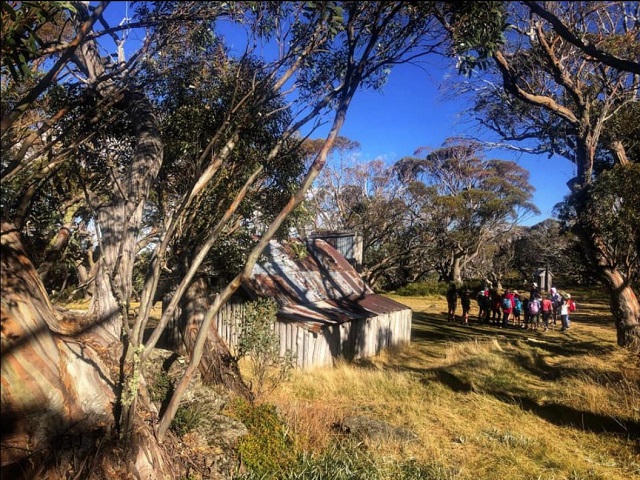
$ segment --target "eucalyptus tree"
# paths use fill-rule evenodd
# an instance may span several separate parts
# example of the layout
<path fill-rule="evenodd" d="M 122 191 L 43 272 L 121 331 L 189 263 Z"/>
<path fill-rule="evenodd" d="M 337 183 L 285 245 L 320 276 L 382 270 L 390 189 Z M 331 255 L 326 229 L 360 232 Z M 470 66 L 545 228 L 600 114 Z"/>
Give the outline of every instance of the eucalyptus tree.
<path fill-rule="evenodd" d="M 522 274 L 518 272 L 517 241 L 525 234 L 522 227 L 516 226 L 492 241 L 484 243 L 480 249 L 477 256 L 466 264 L 464 274 L 465 278 L 477 280 L 481 280 L 484 284 L 501 290 L 506 286 L 514 288 L 530 282 L 533 270 Z"/>
<path fill-rule="evenodd" d="M 609 290 L 619 345 L 638 345 L 640 332 L 640 304 L 631 284 L 637 264 L 632 263 L 630 269 L 626 268 L 627 262 L 620 263 L 611 243 L 607 241 L 609 224 L 592 222 L 588 217 L 587 198 L 593 190 L 589 187 L 605 171 L 637 162 L 637 121 L 626 121 L 637 116 L 639 86 L 640 28 L 640 6 L 634 2 L 507 2 L 502 10 L 499 2 L 494 2 L 494 28 L 504 27 L 503 45 L 493 53 L 494 68 L 486 72 L 481 84 L 470 91 L 474 97 L 474 111 L 481 123 L 490 130 L 497 133 L 503 143 L 528 151 L 563 156 L 576 166 L 576 176 L 570 182 L 572 209 L 573 217 L 563 217 L 580 240 L 603 285 Z M 455 26 L 455 18 L 448 16 L 454 23 L 446 23 L 461 52 L 467 48 L 462 42 L 468 32 Z"/>
<path fill-rule="evenodd" d="M 2 294 L 3 334 L 3 412 L 12 412 L 11 431 L 3 434 L 3 444 L 15 446 L 2 462 L 17 462 L 62 446 L 50 443 L 62 432 L 92 438 L 113 432 L 107 441 L 126 457 L 100 463 L 105 470 L 126 471 L 139 477 L 160 478 L 172 472 L 172 459 L 159 449 L 189 381 L 200 364 L 216 313 L 249 275 L 258 257 L 305 195 L 322 168 L 346 118 L 351 99 L 360 88 L 381 89 L 392 66 L 428 54 L 441 45 L 443 38 L 429 2 L 141 2 L 134 23 L 110 26 L 105 10 L 113 5 L 106 1 L 92 7 L 86 2 L 4 2 L 3 7 L 3 38 L 2 63 L 13 75 L 2 76 L 12 97 L 3 100 L 1 131 L 3 145 L 2 182 L 17 182 L 10 204 L 23 205 L 23 221 L 16 215 L 5 217 L 2 230 Z M 72 317 L 55 311 L 21 244 L 19 234 L 24 232 L 37 197 L 47 190 L 54 175 L 60 179 L 62 198 L 71 199 L 80 191 L 84 210 L 95 229 L 99 253 L 90 308 L 86 315 Z M 180 302 L 215 247 L 229 240 L 235 227 L 253 222 L 261 227 L 242 252 L 242 261 L 194 325 L 189 363 L 161 415 L 147 402 L 143 365 Z M 191 98 L 185 91 L 171 108 L 171 97 L 181 90 L 153 82 L 174 50 L 180 49 L 206 73 L 189 78 L 203 82 L 203 96 Z M 175 258 L 187 259 L 175 282 L 174 294 L 150 338 L 144 335 L 162 274 Z M 300 174 L 295 140 L 303 127 L 310 131 L 327 121 L 330 126 L 323 146 Z M 154 233 L 137 314 L 129 316 L 139 242 L 146 233 Z M 268 185 L 284 190 L 280 210 L 260 218 L 245 218 L 244 199 L 263 200 Z M 248 49 L 237 59 L 226 52 L 224 36 L 217 31 L 219 20 L 245 28 Z M 180 258 L 179 246 L 199 224 L 203 226 L 191 254 Z M 179 112 L 181 105 L 193 114 L 197 138 L 178 128 L 181 120 L 188 129 L 187 114 Z M 126 51 L 128 31 L 142 39 L 133 51 Z M 275 54 L 253 62 L 259 43 Z M 181 74 L 166 63 L 164 74 L 179 83 Z M 174 181 L 174 189 L 152 188 L 158 180 Z M 220 89 L 207 97 L 207 82 L 220 82 Z M 207 106 L 220 116 L 207 126 Z M 208 55 L 191 55 L 191 46 L 204 48 Z M 56 33 L 45 40 L 38 33 L 46 27 Z M 206 213 L 216 212 L 212 225 L 205 225 Z M 172 142 L 162 137 L 174 128 Z M 222 40 L 216 49 L 211 32 Z M 79 443 L 91 450 L 93 440 Z M 156 221 L 157 233 L 146 222 Z M 172 163 L 163 169 L 165 157 Z"/>
<path fill-rule="evenodd" d="M 212 245 L 203 259 L 194 278 L 178 301 L 171 328 L 178 333 L 172 338 L 182 338 L 187 351 L 192 351 L 200 321 L 219 284 L 233 277 L 243 266 L 256 236 L 260 236 L 276 214 L 282 209 L 299 182 L 304 166 L 300 138 L 292 137 L 283 143 L 281 137 L 287 135 L 286 127 L 291 121 L 291 115 L 282 98 L 272 94 L 273 85 L 263 77 L 267 68 L 266 63 L 249 55 L 237 60 L 223 53 L 224 47 L 217 38 L 210 36 L 188 49 L 184 44 L 172 51 L 167 52 L 147 70 L 152 91 L 157 92 L 158 110 L 163 112 L 161 128 L 165 146 L 165 160 L 153 190 L 154 194 L 148 205 L 151 217 L 160 221 L 173 217 L 177 206 L 199 180 L 208 160 L 201 157 L 208 141 L 217 141 L 211 149 L 220 150 L 229 137 L 228 131 L 238 130 L 236 144 L 224 162 L 217 167 L 216 179 L 208 184 L 185 209 L 167 245 L 166 262 L 155 293 L 155 300 L 162 298 L 171 306 L 171 290 L 177 286 L 196 260 L 205 241 Z M 225 385 L 245 395 L 249 394 L 237 370 L 233 357 L 215 329 L 211 327 L 199 367 L 204 380 Z M 244 120 L 253 115 L 251 104 L 235 101 L 250 95 L 265 96 L 259 107 L 262 112 L 254 123 Z M 269 149 L 280 148 L 277 156 L 269 156 Z M 167 70 L 176 70 L 176 75 L 165 76 Z M 242 191 L 242 202 L 238 204 L 236 197 Z"/>
<path fill-rule="evenodd" d="M 310 222 L 313 230 L 318 231 L 339 231 L 353 228 L 348 219 L 354 214 L 351 198 L 358 193 L 352 187 L 365 183 L 364 188 L 366 188 L 367 179 L 356 180 L 359 175 L 355 171 L 360 168 L 357 158 L 360 147 L 358 142 L 341 136 L 336 140 L 331 155 L 331 159 L 316 180 L 308 195 L 305 205 L 311 214 Z M 304 146 L 307 155 L 314 155 L 323 145 L 316 140 L 308 140 Z"/>
<path fill-rule="evenodd" d="M 528 183 L 529 173 L 515 162 L 485 158 L 482 145 L 475 141 L 463 139 L 449 139 L 441 147 L 434 150 L 418 149 L 415 157 L 402 158 L 395 166 L 399 176 L 405 181 L 415 183 L 422 191 L 423 202 L 419 206 L 439 227 L 439 241 L 442 246 L 441 254 L 446 270 L 445 280 L 462 283 L 462 273 L 466 264 L 477 256 L 482 246 L 487 242 L 507 237 L 507 233 L 525 214 L 538 211 L 531 201 L 533 187 Z"/>
<path fill-rule="evenodd" d="M 412 253 L 420 245 L 410 208 L 406 203 L 405 187 L 398 180 L 392 167 L 386 166 L 382 160 L 362 161 L 355 158 L 347 163 L 344 159 L 336 160 L 335 164 L 325 167 L 314 188 L 313 195 L 308 203 L 319 222 L 324 228 L 332 230 L 345 230 L 353 232 L 362 238 L 362 251 L 363 255 L 361 275 L 370 285 L 383 289 L 394 288 L 405 283 L 411 276 L 407 269 Z"/>
<path fill-rule="evenodd" d="M 530 281 L 532 273 L 538 268 L 548 268 L 553 275 L 554 283 L 560 285 L 573 285 L 589 283 L 587 279 L 592 278 L 588 263 L 585 263 L 578 253 L 580 249 L 577 240 L 574 235 L 563 227 L 562 222 L 556 219 L 550 218 L 529 227 L 525 227 L 514 243 L 515 251 L 514 266 L 520 273 L 523 280 Z"/>

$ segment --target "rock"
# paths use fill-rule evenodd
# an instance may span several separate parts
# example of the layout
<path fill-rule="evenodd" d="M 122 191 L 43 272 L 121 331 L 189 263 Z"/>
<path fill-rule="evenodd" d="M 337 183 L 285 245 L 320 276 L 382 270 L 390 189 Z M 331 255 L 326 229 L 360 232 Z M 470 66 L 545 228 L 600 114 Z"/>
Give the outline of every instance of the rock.
<path fill-rule="evenodd" d="M 205 434 L 210 445 L 220 445 L 229 448 L 235 448 L 243 436 L 247 435 L 248 431 L 245 425 L 238 420 L 219 414 L 212 416 L 208 422 L 198 427 L 198 430 Z"/>
<path fill-rule="evenodd" d="M 145 379 L 152 395 L 152 399 L 156 402 L 160 402 L 164 399 L 157 398 L 168 389 L 170 383 L 174 386 L 182 377 L 186 369 L 188 360 L 172 351 L 156 348 L 151 353 L 143 368 Z M 196 370 L 181 400 L 181 404 L 190 403 L 198 399 L 200 394 L 203 389 L 200 372 Z"/>
<path fill-rule="evenodd" d="M 248 433 L 247 428 L 239 421 L 220 414 L 228 400 L 228 392 L 220 388 L 202 383 L 200 373 L 196 371 L 179 405 L 193 412 L 189 415 L 194 424 L 192 429 L 182 435 L 180 440 L 185 449 L 188 460 L 185 465 L 192 470 L 184 472 L 184 478 L 193 474 L 193 478 L 206 478 L 212 480 L 227 480 L 233 478 L 239 461 L 235 450 L 243 436 Z M 187 359 L 167 350 L 155 349 L 144 367 L 145 379 L 150 387 L 153 399 L 160 411 L 162 400 L 158 395 L 175 384 L 182 377 L 187 365 Z"/>
<path fill-rule="evenodd" d="M 365 416 L 350 416 L 344 418 L 340 425 L 342 432 L 355 435 L 362 439 L 367 438 L 383 440 L 388 439 L 399 441 L 409 442 L 418 440 L 418 436 L 415 433 L 401 427 L 395 427 L 383 421 Z"/>

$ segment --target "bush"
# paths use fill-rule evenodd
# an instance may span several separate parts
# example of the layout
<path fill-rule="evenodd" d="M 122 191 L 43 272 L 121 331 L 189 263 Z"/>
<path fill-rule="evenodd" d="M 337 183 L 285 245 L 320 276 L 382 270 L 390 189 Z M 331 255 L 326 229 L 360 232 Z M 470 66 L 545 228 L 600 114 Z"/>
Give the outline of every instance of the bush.
<path fill-rule="evenodd" d="M 154 383 L 150 385 L 149 391 L 151 400 L 155 402 L 164 402 L 167 398 L 169 394 L 173 391 L 173 384 L 171 379 L 167 372 L 163 370 L 156 377 Z"/>
<path fill-rule="evenodd" d="M 248 304 L 241 328 L 238 345 L 238 359 L 245 358 L 249 361 L 251 373 L 250 387 L 256 399 L 270 393 L 283 381 L 287 378 L 293 367 L 293 358 L 289 351 L 284 357 L 280 357 L 280 340 L 273 327 L 276 320 L 277 306 L 276 302 L 271 299 L 261 299 Z"/>
<path fill-rule="evenodd" d="M 255 405 L 239 397 L 230 404 L 231 414 L 236 417 L 247 427 L 248 433 L 241 441 L 238 447 L 238 451 L 242 463 L 248 470 L 246 479 L 278 478 L 279 472 L 290 470 L 296 461 L 296 456 L 294 440 L 288 433 L 287 427 L 278 417 L 275 406 L 268 404 Z"/>
<path fill-rule="evenodd" d="M 473 279 L 469 280 L 466 280 L 463 285 L 462 289 L 467 289 L 474 293 L 477 292 L 481 291 L 487 284 L 487 282 L 483 280 L 479 279 Z M 511 285 L 516 285 L 516 283 L 512 283 Z"/>
<path fill-rule="evenodd" d="M 170 427 L 173 432 L 180 437 L 181 437 L 198 427 L 202 421 L 203 416 L 206 414 L 198 403 L 195 402 L 188 405 L 180 405 L 177 410 Z"/>
<path fill-rule="evenodd" d="M 198 402 L 191 403 L 179 406 L 170 427 L 170 429 L 180 437 L 194 429 L 203 422 L 203 418 L 208 414 L 204 405 Z M 154 402 L 161 403 L 161 411 L 163 411 L 170 396 L 174 390 L 174 385 L 172 380 L 167 372 L 163 370 L 155 377 L 155 382 L 151 384 L 149 389 L 150 399 Z"/>

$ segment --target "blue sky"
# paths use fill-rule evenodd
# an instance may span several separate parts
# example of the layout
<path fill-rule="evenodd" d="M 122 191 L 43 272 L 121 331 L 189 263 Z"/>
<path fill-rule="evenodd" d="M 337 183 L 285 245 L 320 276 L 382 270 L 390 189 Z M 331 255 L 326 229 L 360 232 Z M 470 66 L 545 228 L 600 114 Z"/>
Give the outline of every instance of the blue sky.
<path fill-rule="evenodd" d="M 382 158 L 391 164 L 404 157 L 413 155 L 418 147 L 438 148 L 449 137 L 459 135 L 483 138 L 481 133 L 459 117 L 467 105 L 462 101 L 446 100 L 439 87 L 447 76 L 455 75 L 455 69 L 430 61 L 426 70 L 412 65 L 398 66 L 392 71 L 388 82 L 382 92 L 361 91 L 357 93 L 348 113 L 341 135 L 360 143 L 363 159 Z M 573 165 L 564 158 L 525 154 L 512 151 L 494 151 L 485 154 L 487 158 L 492 158 L 515 161 L 530 172 L 530 182 L 536 189 L 532 201 L 540 211 L 540 215 L 527 217 L 521 225 L 533 225 L 552 216 L 552 209 L 569 191 L 566 184 L 574 175 Z"/>
<path fill-rule="evenodd" d="M 420 67 L 413 65 L 401 65 L 394 68 L 384 89 L 380 92 L 362 90 L 357 93 L 350 107 L 341 135 L 361 144 L 360 158 L 364 161 L 382 158 L 390 165 L 401 158 L 413 155 L 418 147 L 438 148 L 449 137 L 459 135 L 488 139 L 459 116 L 467 106 L 463 100 L 457 101 L 447 100 L 439 89 L 445 78 L 456 75 L 454 66 L 446 66 L 443 61 L 434 57 L 429 59 Z M 486 153 L 486 157 L 515 161 L 530 172 L 530 182 L 535 189 L 532 201 L 540 211 L 540 215 L 530 216 L 522 221 L 521 225 L 533 225 L 552 216 L 552 209 L 568 192 L 567 181 L 574 176 L 574 166 L 565 159 L 557 157 L 537 156 L 511 151 L 494 151 Z M 107 11 L 107 17 L 115 25 L 123 18 L 128 2 L 112 2 Z M 136 31 L 128 41 L 130 48 L 136 40 Z M 128 13 L 131 17 L 134 13 L 129 5 Z"/>

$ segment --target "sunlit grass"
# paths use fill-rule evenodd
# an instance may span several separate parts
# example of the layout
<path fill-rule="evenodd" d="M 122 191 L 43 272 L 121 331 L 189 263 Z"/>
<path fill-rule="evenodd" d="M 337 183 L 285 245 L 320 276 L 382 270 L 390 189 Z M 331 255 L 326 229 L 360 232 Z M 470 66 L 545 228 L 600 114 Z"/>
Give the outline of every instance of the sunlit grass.
<path fill-rule="evenodd" d="M 393 297 L 415 310 L 412 343 L 354 365 L 339 361 L 335 367 L 296 373 L 267 400 L 275 404 L 299 441 L 299 448 L 308 454 L 326 452 L 336 441 L 335 426 L 348 416 L 365 415 L 411 431 L 418 437 L 415 442 L 402 442 L 392 438 L 363 438 L 363 445 L 378 465 L 398 465 L 409 460 L 435 474 L 425 478 L 482 479 L 621 479 L 640 478 L 640 461 L 637 429 L 640 424 L 640 375 L 636 357 L 615 346 L 615 331 L 603 303 L 581 300 L 581 310 L 573 316 L 571 333 L 549 332 L 545 334 L 512 330 L 501 331 L 489 326 L 448 324 L 443 314 L 446 304 L 443 298 Z M 404 478 L 396 472 L 387 478 Z"/>

